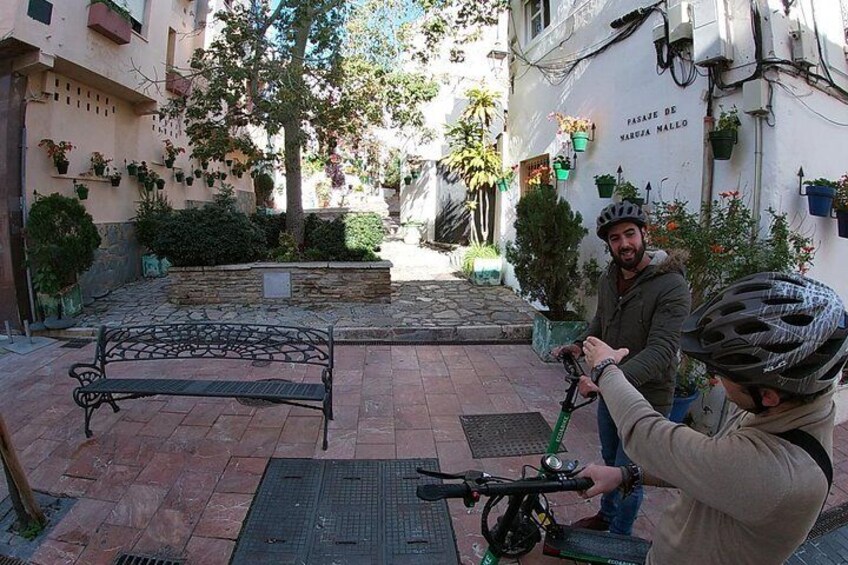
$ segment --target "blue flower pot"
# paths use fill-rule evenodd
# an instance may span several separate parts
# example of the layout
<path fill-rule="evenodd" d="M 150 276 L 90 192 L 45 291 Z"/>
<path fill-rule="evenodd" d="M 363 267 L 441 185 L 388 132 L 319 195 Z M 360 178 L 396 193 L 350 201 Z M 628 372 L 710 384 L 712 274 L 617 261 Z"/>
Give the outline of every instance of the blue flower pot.
<path fill-rule="evenodd" d="M 689 397 L 682 397 L 674 396 L 672 409 L 669 416 L 669 420 L 676 423 L 682 423 L 688 412 L 691 405 L 698 397 L 700 393 L 696 392 Z"/>
<path fill-rule="evenodd" d="M 836 212 L 838 235 L 842 238 L 848 238 L 848 211 L 842 210 L 837 210 Z"/>
<path fill-rule="evenodd" d="M 828 186 L 814 185 L 808 185 L 806 189 L 806 195 L 808 199 L 809 213 L 814 216 L 825 217 L 830 217 L 833 200 L 836 194 L 836 189 Z"/>

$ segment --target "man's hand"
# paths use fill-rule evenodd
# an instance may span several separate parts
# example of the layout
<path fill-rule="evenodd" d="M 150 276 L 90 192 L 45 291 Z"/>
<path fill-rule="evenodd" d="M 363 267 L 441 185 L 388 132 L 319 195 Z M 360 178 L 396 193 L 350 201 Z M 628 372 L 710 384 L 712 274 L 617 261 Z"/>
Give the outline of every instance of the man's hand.
<path fill-rule="evenodd" d="M 591 380 L 588 376 L 584 375 L 579 378 L 578 387 L 578 391 L 581 396 L 585 398 L 589 398 L 592 394 L 600 394 L 600 390 L 598 386 L 594 383 Z"/>
<path fill-rule="evenodd" d="M 590 498 L 599 494 L 605 494 L 613 491 L 623 482 L 621 468 L 615 467 L 602 466 L 590 464 L 575 476 L 579 477 L 587 477 L 593 480 L 593 486 L 587 490 L 579 493 L 583 498 Z"/>
<path fill-rule="evenodd" d="M 564 354 L 569 354 L 575 359 L 579 358 L 583 353 L 581 347 L 576 344 L 569 344 L 552 348 L 550 352 L 551 356 L 557 359 L 561 359 Z"/>
<path fill-rule="evenodd" d="M 594 367 L 602 361 L 609 358 L 613 358 L 617 365 L 625 357 L 629 354 L 629 349 L 625 348 L 617 349 L 613 349 L 603 341 L 595 337 L 588 337 L 583 345 L 583 350 L 586 356 L 587 363 L 589 367 Z"/>

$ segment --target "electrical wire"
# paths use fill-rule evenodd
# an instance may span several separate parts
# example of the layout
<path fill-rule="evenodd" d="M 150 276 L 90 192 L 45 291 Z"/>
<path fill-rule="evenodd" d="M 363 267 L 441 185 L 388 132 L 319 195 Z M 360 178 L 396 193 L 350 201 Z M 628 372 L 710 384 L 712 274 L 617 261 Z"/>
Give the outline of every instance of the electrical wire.
<path fill-rule="evenodd" d="M 803 97 L 793 92 L 789 87 L 778 81 L 775 81 L 776 84 L 789 94 L 789 95 L 800 103 L 811 112 L 826 121 L 834 125 L 842 127 L 848 127 L 848 123 L 845 123 L 834 120 L 822 114 L 808 105 L 803 99 Z M 810 93 L 806 95 L 807 97 L 813 93 Z"/>

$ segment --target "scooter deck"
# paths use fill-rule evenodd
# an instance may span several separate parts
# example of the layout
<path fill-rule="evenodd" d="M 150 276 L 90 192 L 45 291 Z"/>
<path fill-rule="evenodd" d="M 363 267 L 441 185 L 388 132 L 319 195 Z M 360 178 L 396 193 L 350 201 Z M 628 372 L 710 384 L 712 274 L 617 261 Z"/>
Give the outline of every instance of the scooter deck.
<path fill-rule="evenodd" d="M 639 565 L 644 565 L 650 545 L 649 541 L 640 538 L 590 530 L 559 526 L 550 529 L 546 535 L 543 550 L 545 555 L 596 564 Z"/>

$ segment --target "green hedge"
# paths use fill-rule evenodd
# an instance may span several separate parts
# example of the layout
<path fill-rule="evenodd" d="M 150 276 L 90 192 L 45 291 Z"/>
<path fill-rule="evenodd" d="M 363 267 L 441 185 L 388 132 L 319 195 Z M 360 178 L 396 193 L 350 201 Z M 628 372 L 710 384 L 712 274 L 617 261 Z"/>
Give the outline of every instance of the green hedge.
<path fill-rule="evenodd" d="M 322 220 L 313 213 L 306 217 L 303 255 L 306 260 L 349 261 L 371 261 L 379 259 L 374 252 L 382 242 L 383 236 L 382 222 L 379 215 L 372 213 L 364 214 L 348 214 L 331 221 Z"/>
<path fill-rule="evenodd" d="M 272 249 L 278 245 L 280 234 L 285 231 L 286 225 L 286 217 L 285 213 L 275 214 L 270 215 L 261 213 L 255 213 L 249 218 L 265 235 L 266 244 L 269 249 Z"/>

